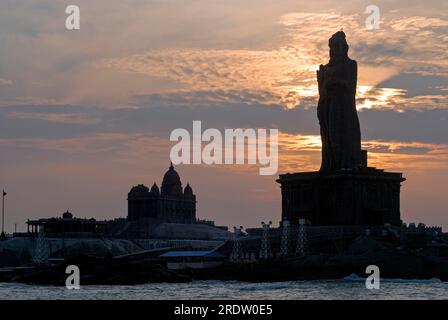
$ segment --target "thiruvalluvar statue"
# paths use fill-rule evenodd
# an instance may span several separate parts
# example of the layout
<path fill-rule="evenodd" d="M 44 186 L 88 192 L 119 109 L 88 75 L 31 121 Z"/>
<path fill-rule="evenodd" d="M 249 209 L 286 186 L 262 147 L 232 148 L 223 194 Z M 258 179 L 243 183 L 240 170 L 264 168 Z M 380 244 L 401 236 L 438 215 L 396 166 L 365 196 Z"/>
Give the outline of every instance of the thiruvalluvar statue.
<path fill-rule="evenodd" d="M 330 59 L 328 64 L 324 65 L 320 65 L 317 75 L 319 94 L 318 108 L 317 108 L 322 144 L 322 157 L 321 172 L 331 172 L 343 170 L 353 171 L 358 170 L 361 166 L 361 139 L 360 126 L 356 108 L 356 104 L 355 100 L 357 83 L 357 62 L 348 57 L 348 51 L 349 47 L 346 40 L 346 35 L 342 30 L 334 34 L 329 40 L 329 51 Z"/>

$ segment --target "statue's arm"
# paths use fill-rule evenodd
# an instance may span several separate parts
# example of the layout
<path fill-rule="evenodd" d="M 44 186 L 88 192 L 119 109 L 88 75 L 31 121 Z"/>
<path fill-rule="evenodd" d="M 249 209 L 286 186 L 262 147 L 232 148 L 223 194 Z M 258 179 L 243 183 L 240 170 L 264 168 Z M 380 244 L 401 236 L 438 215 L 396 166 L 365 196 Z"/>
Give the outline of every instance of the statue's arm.
<path fill-rule="evenodd" d="M 351 89 L 353 94 L 356 94 L 357 82 L 357 74 L 358 70 L 357 67 L 357 63 L 354 59 L 352 64 L 353 66 L 353 70 L 351 73 L 350 85 L 350 89 Z"/>
<path fill-rule="evenodd" d="M 321 97 L 324 93 L 324 79 L 325 69 L 323 65 L 322 64 L 319 66 L 319 70 L 316 71 L 317 78 L 318 84 L 318 88 L 319 94 Z"/>

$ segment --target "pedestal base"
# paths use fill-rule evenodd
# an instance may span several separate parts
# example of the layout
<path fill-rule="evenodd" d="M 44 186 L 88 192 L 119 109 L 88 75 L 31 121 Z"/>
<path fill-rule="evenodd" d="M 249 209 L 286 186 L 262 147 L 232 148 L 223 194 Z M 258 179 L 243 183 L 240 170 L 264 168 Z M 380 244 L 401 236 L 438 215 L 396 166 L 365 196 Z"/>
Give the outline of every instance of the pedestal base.
<path fill-rule="evenodd" d="M 401 225 L 400 212 L 400 190 L 401 184 L 405 179 L 401 173 L 392 173 L 374 168 L 365 168 L 359 171 L 341 171 L 329 173 L 313 172 L 296 173 L 280 175 L 277 182 L 281 184 L 282 200 L 282 220 L 287 219 L 293 224 L 297 224 L 298 220 L 303 218 L 313 225 L 381 225 L 388 223 L 395 225 Z"/>

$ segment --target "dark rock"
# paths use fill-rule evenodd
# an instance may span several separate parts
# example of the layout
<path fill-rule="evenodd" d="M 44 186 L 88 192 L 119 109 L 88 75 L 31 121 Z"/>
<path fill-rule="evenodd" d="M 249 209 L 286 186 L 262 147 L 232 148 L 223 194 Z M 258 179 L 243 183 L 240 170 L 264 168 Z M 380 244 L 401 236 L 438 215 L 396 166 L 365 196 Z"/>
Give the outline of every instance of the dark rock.
<path fill-rule="evenodd" d="M 43 269 L 45 270 L 40 270 L 32 272 L 12 278 L 10 282 L 15 282 L 28 284 L 43 285 L 65 285 L 65 276 L 57 271 L 50 269 Z"/>
<path fill-rule="evenodd" d="M 20 265 L 20 259 L 14 251 L 6 249 L 2 249 L 4 250 L 0 251 L 0 267 L 15 266 Z"/>

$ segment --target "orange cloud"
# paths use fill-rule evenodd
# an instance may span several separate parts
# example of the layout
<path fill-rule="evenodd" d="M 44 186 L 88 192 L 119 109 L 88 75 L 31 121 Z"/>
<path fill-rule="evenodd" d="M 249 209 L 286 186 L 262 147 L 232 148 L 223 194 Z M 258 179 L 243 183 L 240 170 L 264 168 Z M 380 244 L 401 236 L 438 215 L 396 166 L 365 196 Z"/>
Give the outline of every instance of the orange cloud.
<path fill-rule="evenodd" d="M 448 162 L 448 144 L 436 144 L 416 142 L 388 141 L 374 140 L 363 141 L 363 148 L 368 150 L 369 154 L 369 165 L 388 170 L 397 170 L 402 171 L 411 170 L 430 170 L 445 169 Z M 282 133 L 279 139 L 280 171 L 287 172 L 318 170 L 321 158 L 321 143 L 319 135 L 295 135 Z"/>
<path fill-rule="evenodd" d="M 371 108 L 411 108 L 415 109 L 436 108 L 448 108 L 448 94 L 406 97 L 407 88 L 378 88 L 377 84 L 401 72 L 410 72 L 422 74 L 448 74 L 447 58 L 444 62 L 438 58 L 446 55 L 446 47 L 448 40 L 441 29 L 430 28 L 432 22 L 441 28 L 448 26 L 448 20 L 438 18 L 412 17 L 395 20 L 386 18 L 380 30 L 367 30 L 363 25 L 363 17 L 358 14 L 331 13 L 291 13 L 280 16 L 278 23 L 283 26 L 284 38 L 279 47 L 268 50 L 214 49 L 201 49 L 193 48 L 154 50 L 119 58 L 105 59 L 96 64 L 96 68 L 113 69 L 121 72 L 156 76 L 177 81 L 184 91 L 230 91 L 267 92 L 268 95 L 259 94 L 258 102 L 268 104 L 280 104 L 286 108 L 307 107 L 315 103 L 317 96 L 317 86 L 315 78 L 315 71 L 321 63 L 328 61 L 328 51 L 326 39 L 333 33 L 343 27 L 348 35 L 348 40 L 352 47 L 350 54 L 360 61 L 360 71 L 358 93 L 358 109 Z"/>

